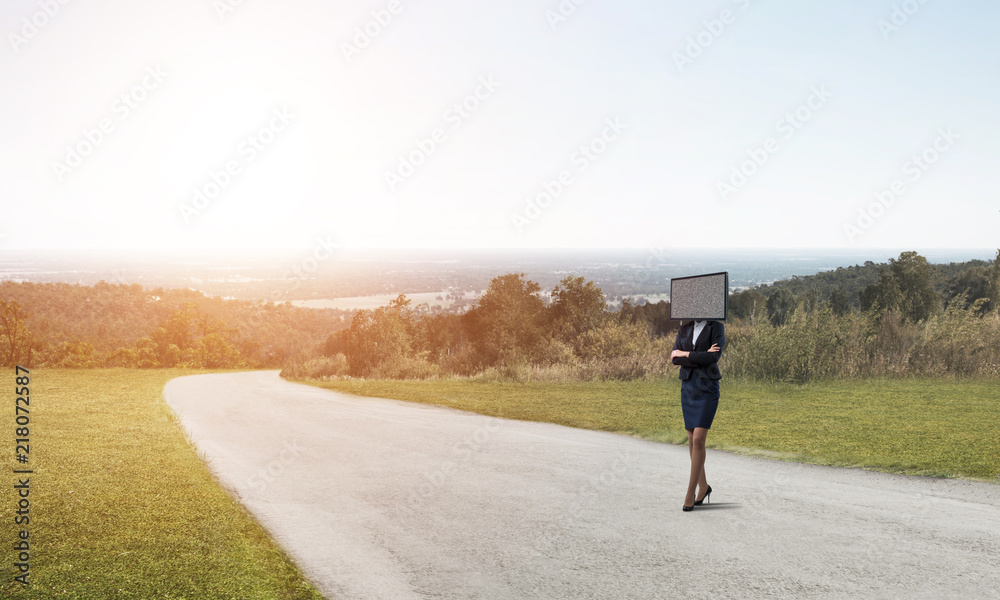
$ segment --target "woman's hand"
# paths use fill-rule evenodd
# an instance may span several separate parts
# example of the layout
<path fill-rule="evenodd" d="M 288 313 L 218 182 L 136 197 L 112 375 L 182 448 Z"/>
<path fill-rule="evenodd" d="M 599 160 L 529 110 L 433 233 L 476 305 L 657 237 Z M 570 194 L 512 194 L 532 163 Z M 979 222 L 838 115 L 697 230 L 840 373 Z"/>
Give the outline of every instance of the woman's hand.
<path fill-rule="evenodd" d="M 710 352 L 721 352 L 721 349 L 717 344 L 713 344 L 711 348 L 707 351 Z"/>

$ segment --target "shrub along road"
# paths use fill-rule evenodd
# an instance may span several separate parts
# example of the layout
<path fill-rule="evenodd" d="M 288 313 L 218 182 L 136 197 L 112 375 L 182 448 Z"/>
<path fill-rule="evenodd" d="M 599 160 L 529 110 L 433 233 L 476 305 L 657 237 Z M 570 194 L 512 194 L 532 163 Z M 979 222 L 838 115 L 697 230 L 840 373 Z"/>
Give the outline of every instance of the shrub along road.
<path fill-rule="evenodd" d="M 495 419 L 440 407 L 353 396 L 283 381 L 273 372 L 186 376 L 169 382 L 164 394 L 223 486 L 240 499 L 323 592 L 332 598 L 659 598 L 682 594 L 731 598 L 764 597 L 811 598 L 986 597 L 1000 587 L 1000 485 L 975 481 L 924 478 L 774 461 L 709 450 L 706 469 L 713 488 L 712 504 L 681 512 L 689 465 L 687 448 L 548 424 Z"/>

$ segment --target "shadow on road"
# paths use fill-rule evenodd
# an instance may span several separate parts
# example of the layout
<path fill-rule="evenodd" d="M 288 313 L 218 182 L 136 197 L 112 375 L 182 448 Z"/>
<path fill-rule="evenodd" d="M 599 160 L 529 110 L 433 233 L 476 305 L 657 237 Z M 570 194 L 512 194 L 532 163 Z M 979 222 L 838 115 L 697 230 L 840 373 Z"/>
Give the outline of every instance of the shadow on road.
<path fill-rule="evenodd" d="M 712 503 L 698 506 L 695 506 L 695 511 L 707 510 L 716 509 L 733 509 L 742 508 L 742 504 L 736 503 L 716 503 Z"/>

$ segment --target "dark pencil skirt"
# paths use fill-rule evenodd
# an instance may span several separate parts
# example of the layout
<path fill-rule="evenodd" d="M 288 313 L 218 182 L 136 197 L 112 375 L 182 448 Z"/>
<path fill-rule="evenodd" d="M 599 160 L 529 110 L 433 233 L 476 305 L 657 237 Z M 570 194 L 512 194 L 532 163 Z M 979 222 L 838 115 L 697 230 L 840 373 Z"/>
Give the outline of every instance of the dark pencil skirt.
<path fill-rule="evenodd" d="M 685 429 L 693 429 L 697 427 L 710 428 L 717 410 L 720 396 L 719 387 L 719 381 L 693 375 L 689 380 L 681 380 L 681 401 L 685 425 Z"/>

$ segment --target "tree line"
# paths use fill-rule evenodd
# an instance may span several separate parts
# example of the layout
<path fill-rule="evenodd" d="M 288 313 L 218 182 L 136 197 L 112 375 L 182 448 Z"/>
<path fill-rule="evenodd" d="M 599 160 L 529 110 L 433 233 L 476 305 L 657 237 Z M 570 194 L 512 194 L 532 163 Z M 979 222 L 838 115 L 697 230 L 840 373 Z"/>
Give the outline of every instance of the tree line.
<path fill-rule="evenodd" d="M 139 285 L 113 285 L 103 281 L 91 286 L 61 283 L 0 282 L 0 365 L 44 366 L 78 368 L 113 366 L 148 368 L 183 366 L 198 368 L 276 368 L 315 356 L 330 331 L 347 326 L 353 313 L 328 309 L 305 309 L 282 303 L 239 301 L 210 297 L 190 289 L 145 288 Z"/>
<path fill-rule="evenodd" d="M 727 348 L 722 361 L 729 374 L 764 380 L 804 381 L 824 377 L 939 374 L 1000 376 L 1000 251 L 992 263 L 977 261 L 944 277 L 941 270 L 915 252 L 906 252 L 873 270 L 868 266 L 822 275 L 820 285 L 808 286 L 808 277 L 732 293 Z M 618 312 L 610 312 L 602 292 L 594 283 L 571 275 L 562 280 L 545 300 L 538 284 L 517 273 L 494 278 L 476 305 L 464 314 L 417 318 L 404 294 L 382 308 L 357 313 L 349 328 L 332 334 L 324 345 L 322 355 L 284 370 L 289 377 L 318 377 L 413 378 L 490 373 L 498 376 L 572 379 L 658 377 L 671 371 L 667 358 L 679 324 L 669 319 L 669 301 L 634 305 L 626 301 Z M 867 284 L 856 286 L 860 270 L 866 271 Z M 828 286 L 839 277 L 856 285 Z"/>
<path fill-rule="evenodd" d="M 669 302 L 634 304 L 626 300 L 618 311 L 611 311 L 600 287 L 580 276 L 565 276 L 548 294 L 521 272 L 496 276 L 473 306 L 464 313 L 426 313 L 402 295 L 383 307 L 351 313 L 211 298 L 189 290 L 145 290 L 139 286 L 66 286 L 62 284 L 0 284 L 0 358 L 6 364 L 26 360 L 45 365 L 69 367 L 118 366 L 143 368 L 181 366 L 210 368 L 280 366 L 287 377 L 423 378 L 454 375 L 571 380 L 652 378 L 672 373 L 669 357 L 678 323 L 669 319 Z M 731 293 L 727 343 L 721 364 L 727 374 L 769 381 L 804 381 L 827 377 L 935 375 L 1000 376 L 1000 250 L 994 262 L 975 261 L 962 267 L 933 265 L 915 252 L 905 252 L 887 264 L 848 268 Z"/>

